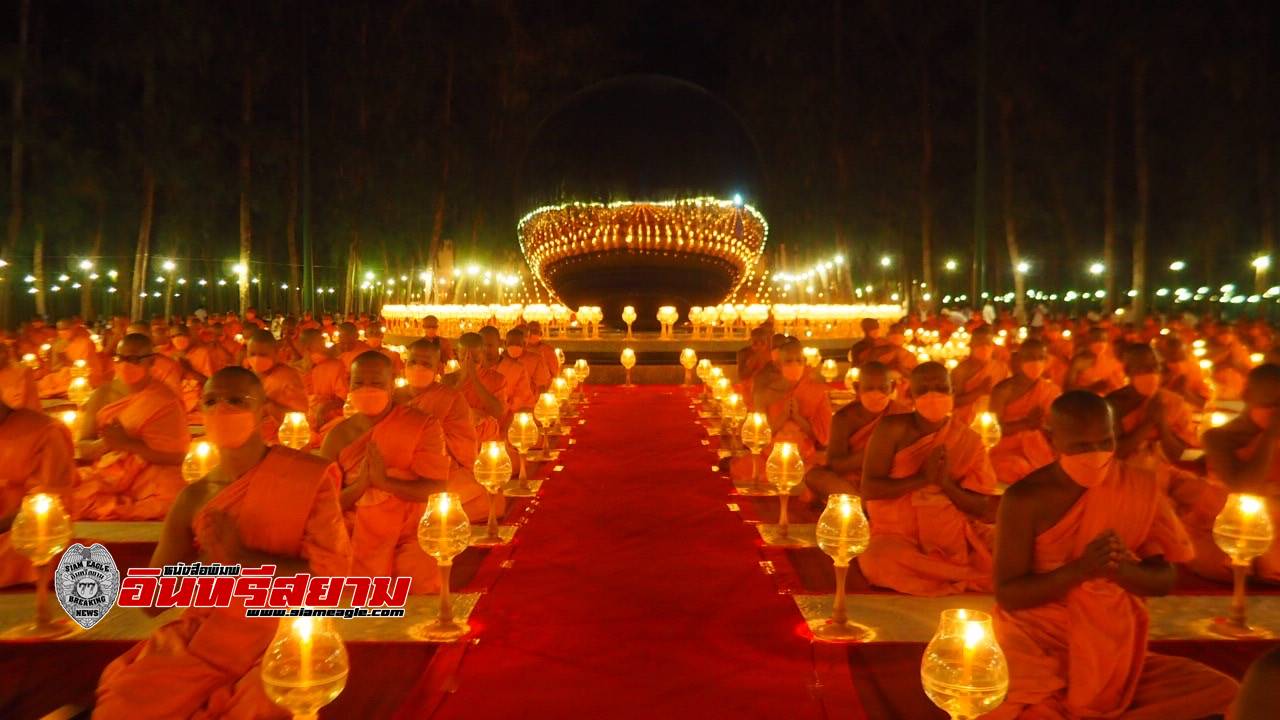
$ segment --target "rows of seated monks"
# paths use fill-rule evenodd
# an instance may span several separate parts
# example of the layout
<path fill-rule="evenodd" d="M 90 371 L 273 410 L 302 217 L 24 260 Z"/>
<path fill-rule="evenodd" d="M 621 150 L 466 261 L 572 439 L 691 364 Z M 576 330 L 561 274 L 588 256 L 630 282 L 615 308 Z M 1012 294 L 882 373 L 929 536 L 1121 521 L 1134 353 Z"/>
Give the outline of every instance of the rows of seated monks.
<path fill-rule="evenodd" d="M 76 520 L 165 520 L 151 565 L 196 561 L 277 566 L 280 573 L 411 577 L 414 595 L 438 591 L 439 571 L 417 542 L 416 529 L 431 493 L 456 492 L 472 520 L 487 514 L 484 492 L 471 475 L 480 442 L 503 440 L 514 413 L 530 410 L 561 369 L 537 322 L 510 329 L 504 336 L 490 326 L 451 342 L 440 336 L 437 318 L 426 318 L 424 337 L 410 344 L 405 357 L 384 348 L 378 322 L 283 322 L 274 334 L 250 312 L 245 318 L 179 324 L 114 322 L 98 340 L 111 354 L 100 353 L 83 323 L 60 320 L 53 335 L 37 321 L 0 347 L 0 588 L 35 581 L 31 565 L 11 549 L 7 531 L 26 493 L 37 490 L 59 493 Z M 190 609 L 107 667 L 100 681 L 94 717 L 274 716 L 280 711 L 263 696 L 255 668 L 275 630 L 234 610 Z M 185 482 L 180 468 L 191 442 L 192 425 L 218 450 L 219 465 L 194 483 Z M 82 375 L 91 386 L 73 427 L 41 411 L 41 398 L 64 393 Z M 311 447 L 301 451 L 282 446 L 277 433 L 286 413 L 304 413 L 313 432 Z M 40 366 L 22 361 L 34 345 Z"/>
<path fill-rule="evenodd" d="M 848 356 L 858 371 L 852 400 L 833 411 L 827 388 L 807 362 L 800 341 L 758 327 L 738 357 L 739 382 L 752 410 L 766 414 L 776 439 L 798 443 L 807 467 L 803 495 L 818 508 L 834 492 L 860 495 L 870 522 L 871 542 L 856 562 L 871 585 L 911 595 L 938 596 L 969 592 L 995 593 L 997 633 L 1013 674 L 1007 702 L 990 717 L 1205 717 L 1223 712 L 1235 695 L 1235 681 L 1197 662 L 1146 652 L 1148 617 L 1142 598 L 1171 592 L 1179 569 L 1230 584 L 1232 563 L 1213 541 L 1212 524 L 1233 491 L 1263 495 L 1273 517 L 1280 518 L 1280 418 L 1280 365 L 1270 350 L 1270 329 L 1261 324 L 1143 327 L 1047 324 L 1024 330 L 978 324 L 966 330 L 970 354 L 952 367 L 919 359 L 905 338 L 923 328 L 869 321 Z M 1256 582 L 1280 584 L 1280 545 L 1254 560 L 1250 572 Z M 994 416 L 1002 432 L 990 448 L 973 424 L 980 411 Z M 1236 416 L 1201 433 L 1196 419 L 1209 408 L 1233 408 Z M 731 461 L 731 472 L 750 473 L 749 459 Z"/>
<path fill-rule="evenodd" d="M 805 493 L 815 502 L 836 491 L 862 496 L 871 522 L 872 539 L 858 564 L 873 585 L 913 595 L 995 592 L 997 631 L 1013 670 L 1009 698 L 994 717 L 1203 716 L 1224 711 L 1237 691 L 1234 681 L 1196 662 L 1147 653 L 1145 596 L 1169 593 L 1179 567 L 1225 581 L 1230 568 L 1209 533 L 1229 491 L 1255 491 L 1277 508 L 1274 407 L 1280 404 L 1280 365 L 1268 364 L 1269 329 L 1259 325 L 1155 328 L 1044 324 L 1022 333 L 1007 325 L 969 327 L 970 356 L 952 368 L 918 360 L 904 340 L 924 328 L 895 324 L 883 335 L 873 320 L 849 357 L 860 370 L 854 399 L 834 412 L 827 389 L 808 366 L 800 342 L 761 326 L 738 356 L 739 389 L 751 408 L 767 415 L 774 440 L 797 442 L 807 466 Z M 141 326 L 115 321 L 96 344 L 74 318 L 50 329 L 33 322 L 0 350 L 0 474 L 30 469 L 3 486 L 0 529 L 6 529 L 24 493 L 38 487 L 61 493 L 77 519 L 166 519 L 152 566 L 195 561 L 277 565 L 282 573 L 409 575 L 415 594 L 435 591 L 438 574 L 414 537 L 427 495 L 449 489 L 476 518 L 483 512 L 482 491 L 468 472 L 480 441 L 502 440 L 513 413 L 527 409 L 560 369 L 536 322 L 501 335 L 495 327 L 448 342 L 432 317 L 404 357 L 384 349 L 377 321 L 285 320 L 274 334 L 248 315 Z M 191 609 L 111 664 L 101 678 L 94 716 L 271 715 L 255 667 L 275 628 L 222 610 Z M 74 430 L 40 412 L 40 398 L 65 392 L 78 374 L 93 387 Z M 209 475 L 188 485 L 179 466 L 190 442 L 188 422 L 201 426 L 222 460 Z M 289 450 L 277 442 L 282 417 L 304 412 L 314 433 L 311 452 Z M 31 570 L 0 534 L 0 586 L 32 581 Z M 1219 402 L 1240 404 L 1238 417 L 1197 437 L 1192 416 Z M 970 424 L 980 410 L 997 416 L 1003 438 L 990 450 Z M 1254 561 L 1257 580 L 1280 581 L 1275 550 Z M 1204 468 L 1181 463 L 1187 448 L 1203 447 Z M 18 360 L 33 346 L 40 352 L 37 370 Z M 153 690 L 161 681 L 178 689 L 160 698 Z M 732 473 L 751 472 L 735 460 Z"/>

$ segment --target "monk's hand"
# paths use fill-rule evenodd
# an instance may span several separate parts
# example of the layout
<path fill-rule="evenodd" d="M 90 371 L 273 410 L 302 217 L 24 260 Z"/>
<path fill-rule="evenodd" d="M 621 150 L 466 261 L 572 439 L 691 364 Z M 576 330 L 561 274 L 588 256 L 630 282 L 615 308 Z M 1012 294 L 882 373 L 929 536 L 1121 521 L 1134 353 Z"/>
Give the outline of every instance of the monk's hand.
<path fill-rule="evenodd" d="M 386 475 L 385 472 L 385 462 L 380 452 L 375 444 L 370 443 L 367 448 L 365 460 L 365 477 L 370 486 L 380 488 L 385 486 Z"/>
<path fill-rule="evenodd" d="M 1083 581 L 1105 576 L 1115 567 L 1116 543 L 1119 539 L 1111 529 L 1103 531 L 1088 544 L 1082 554 L 1075 562 Z"/>
<path fill-rule="evenodd" d="M 107 450 L 116 451 L 126 450 L 132 442 L 132 439 L 119 421 L 115 420 L 101 428 L 99 435 Z"/>

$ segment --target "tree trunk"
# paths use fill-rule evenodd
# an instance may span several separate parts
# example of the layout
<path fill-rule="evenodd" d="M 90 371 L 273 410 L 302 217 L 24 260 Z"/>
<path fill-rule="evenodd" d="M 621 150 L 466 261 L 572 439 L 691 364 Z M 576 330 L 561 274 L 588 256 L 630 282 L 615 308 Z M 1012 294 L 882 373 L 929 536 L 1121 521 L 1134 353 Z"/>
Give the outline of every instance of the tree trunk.
<path fill-rule="evenodd" d="M 1132 305 L 1132 320 L 1137 323 L 1145 317 L 1147 240 L 1149 207 L 1149 170 L 1146 143 L 1145 110 L 1145 84 L 1147 69 L 1147 58 L 1140 56 L 1135 61 L 1133 76 L 1133 99 L 1134 145 L 1137 199 L 1137 215 L 1134 229 L 1132 290 L 1136 292 Z"/>
<path fill-rule="evenodd" d="M 921 156 L 920 175 L 920 202 L 922 281 L 925 293 L 936 294 L 933 276 L 932 243 L 932 232 L 933 210 L 931 195 L 931 175 L 933 155 L 933 139 L 930 115 L 930 83 L 928 69 L 928 52 L 923 52 L 920 58 L 919 77 L 920 103 Z M 931 311 L 936 303 L 924 301 L 925 311 Z"/>
<path fill-rule="evenodd" d="M 446 209 L 447 190 L 450 166 L 449 159 L 449 132 L 451 123 L 455 52 L 452 44 L 449 46 L 442 111 L 440 141 L 441 171 L 435 201 L 435 205 L 430 242 L 430 256 L 433 264 L 440 246 Z"/>
<path fill-rule="evenodd" d="M 154 160 L 152 153 L 156 90 L 155 63 L 153 56 L 149 53 L 144 62 L 142 123 L 143 131 L 143 189 L 141 216 L 131 279 L 131 290 L 128 304 L 130 320 L 141 319 L 145 303 L 142 294 L 145 290 L 155 206 L 156 180 L 153 164 Z"/>
<path fill-rule="evenodd" d="M 298 238 L 300 171 L 298 140 L 296 135 L 290 147 L 289 162 L 288 206 L 286 225 L 286 241 L 289 259 L 289 289 L 287 304 L 289 314 L 298 315 L 303 309 L 303 305 Z M 295 105 L 295 129 L 297 126 L 296 106 Z"/>
<path fill-rule="evenodd" d="M 37 290 L 35 297 L 36 313 L 43 316 L 48 315 L 47 296 L 47 286 L 44 265 L 44 251 L 45 229 L 43 223 L 37 220 L 35 228 L 35 236 L 33 245 L 32 274 L 35 279 L 35 286 Z"/>
<path fill-rule="evenodd" d="M 1110 313 L 1114 306 L 1117 271 L 1116 262 L 1116 150 L 1118 87 L 1117 75 L 1113 60 L 1108 93 L 1104 162 L 1103 257 L 1106 296 L 1104 297 L 1103 310 Z"/>
<path fill-rule="evenodd" d="M 1272 175 L 1272 155 L 1270 113 L 1271 75 L 1269 34 L 1262 38 L 1261 56 L 1257 63 L 1260 71 L 1256 110 L 1253 115 L 1258 124 L 1257 181 L 1260 216 L 1260 241 L 1262 253 L 1271 259 L 1272 264 L 1278 260 L 1275 256 L 1276 212 L 1276 191 Z M 1260 295 L 1265 293 L 1269 284 L 1269 267 L 1257 273 L 1255 292 Z"/>
<path fill-rule="evenodd" d="M 239 311 L 242 317 L 250 304 L 249 289 L 251 276 L 252 234 L 250 200 L 250 192 L 252 172 L 252 163 L 250 135 L 252 126 L 253 90 L 252 68 L 247 59 L 243 72 L 241 119 L 242 123 L 239 162 L 239 183 L 240 187 L 239 204 L 239 262 L 243 270 L 239 277 Z"/>
<path fill-rule="evenodd" d="M 1026 316 L 1025 307 L 1025 274 L 1017 270 L 1021 260 L 1017 240 L 1013 198 L 1014 180 L 1014 170 L 1011 134 L 1011 117 L 1013 106 L 1012 100 L 1007 96 L 1000 99 L 1000 137 L 1003 170 L 1002 187 L 1003 210 L 1006 242 L 1009 258 L 1009 265 L 1012 269 L 1015 289 L 1015 317 L 1022 321 Z"/>
<path fill-rule="evenodd" d="M 12 134 L 10 184 L 10 207 L 5 244 L 0 250 L 0 258 L 14 264 L 22 225 L 24 206 L 23 177 L 24 149 L 24 108 L 26 59 L 28 53 L 31 0 L 22 0 L 19 12 L 18 43 L 16 64 L 12 89 L 11 112 Z M 11 324 L 13 291 L 6 287 L 8 276 L 18 274 L 16 265 L 7 273 L 0 274 L 0 331 Z"/>

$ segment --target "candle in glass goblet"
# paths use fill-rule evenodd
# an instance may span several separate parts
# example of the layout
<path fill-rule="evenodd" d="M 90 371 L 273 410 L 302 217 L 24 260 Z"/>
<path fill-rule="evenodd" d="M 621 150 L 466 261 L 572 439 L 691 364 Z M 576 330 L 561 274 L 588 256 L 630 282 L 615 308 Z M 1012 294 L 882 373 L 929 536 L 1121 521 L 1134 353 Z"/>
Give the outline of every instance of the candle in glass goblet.
<path fill-rule="evenodd" d="M 454 493 L 436 493 L 429 496 L 427 507 L 418 525 L 418 541 L 424 552 L 436 559 L 440 575 L 440 610 L 435 621 L 413 628 L 410 633 L 421 639 L 445 642 L 456 640 L 466 635 L 471 629 L 465 621 L 455 621 L 452 610 L 449 581 L 453 558 L 465 550 L 470 544 L 470 522 L 462 509 L 460 497 Z"/>
<path fill-rule="evenodd" d="M 0 635 L 7 638 L 46 638 L 62 636 L 76 631 L 79 627 L 66 618 L 54 620 L 50 616 L 48 599 L 51 560 L 66 548 L 72 537 L 72 525 L 71 520 L 58 495 L 34 491 L 24 497 L 10 529 L 9 538 L 13 550 L 20 555 L 28 558 L 37 571 L 34 621 L 10 627 Z"/>
<path fill-rule="evenodd" d="M 561 376 L 569 385 L 571 391 L 577 388 L 580 381 L 575 367 L 569 366 L 571 367 L 564 367 L 561 371 Z"/>
<path fill-rule="evenodd" d="M 72 377 L 67 392 L 68 400 L 78 407 L 82 406 L 89 398 L 92 394 L 92 388 L 90 387 L 88 377 Z"/>
<path fill-rule="evenodd" d="M 72 363 L 71 372 L 71 378 L 88 378 L 89 372 L 86 361 L 82 359 L 77 359 Z"/>
<path fill-rule="evenodd" d="M 24 353 L 21 358 L 21 364 L 31 370 L 37 370 L 41 366 L 37 355 L 33 353 Z"/>
<path fill-rule="evenodd" d="M 1265 553 L 1270 547 L 1275 537 L 1266 497 L 1232 492 L 1228 497 L 1223 509 L 1215 519 L 1212 530 L 1214 542 L 1231 560 L 1233 573 L 1233 595 L 1230 614 L 1225 623 L 1212 623 L 1209 627 L 1210 631 L 1231 637 L 1267 637 L 1271 634 L 1264 629 L 1249 627 L 1246 616 L 1245 591 L 1246 577 L 1253 559 Z"/>
<path fill-rule="evenodd" d="M 972 427 L 978 433 L 987 449 L 989 450 L 993 448 L 1000 442 L 1002 435 L 1001 426 L 995 414 L 991 412 L 985 411 L 978 414 L 975 419 Z"/>
<path fill-rule="evenodd" d="M 299 450 L 311 444 L 311 430 L 305 414 L 301 412 L 288 412 L 285 417 L 278 431 L 279 442 L 289 448 Z"/>
<path fill-rule="evenodd" d="M 776 442 L 766 464 L 766 479 L 777 490 L 780 500 L 779 533 L 785 537 L 788 532 L 788 502 L 791 491 L 803 481 L 805 466 L 797 444 L 792 442 Z"/>
<path fill-rule="evenodd" d="M 182 478 L 190 484 L 206 476 L 220 462 L 218 450 L 210 442 L 203 440 L 193 442 L 183 461 L 181 468 Z"/>
<path fill-rule="evenodd" d="M 855 389 L 859 376 L 860 372 L 859 368 L 855 366 L 850 368 L 845 374 L 844 383 L 848 391 L 853 392 Z"/>
<path fill-rule="evenodd" d="M 839 375 L 837 360 L 829 358 L 821 362 L 820 373 L 824 380 L 828 383 L 834 382 Z"/>
<path fill-rule="evenodd" d="M 70 431 L 74 442 L 78 442 L 79 424 L 78 426 L 79 414 L 76 410 L 67 410 L 59 413 L 59 418 Z"/>
<path fill-rule="evenodd" d="M 445 362 L 445 374 L 451 374 L 460 370 L 460 364 L 458 360 L 454 358 L 452 358 Z"/>
<path fill-rule="evenodd" d="M 540 436 L 539 430 L 532 414 L 525 412 L 519 412 L 514 415 L 508 430 L 508 442 L 518 451 L 520 460 L 519 477 L 522 484 L 527 483 L 526 458 L 527 452 L 537 444 Z"/>
<path fill-rule="evenodd" d="M 978 717 L 994 710 L 1004 701 L 1009 686 L 1009 670 L 1004 654 L 995 638 L 990 615 L 976 610 L 953 609 L 942 611 L 938 629 L 925 650 L 921 663 L 921 680 L 926 696 L 954 720 Z"/>
<path fill-rule="evenodd" d="M 695 373 L 698 378 L 705 383 L 708 379 L 712 368 L 712 365 L 709 359 L 703 358 L 697 361 Z"/>
<path fill-rule="evenodd" d="M 870 639 L 875 633 L 868 628 L 848 621 L 846 605 L 846 577 L 851 560 L 865 551 L 869 543 L 869 525 L 862 510 L 859 496 L 847 494 L 833 494 L 828 497 L 827 504 L 817 523 L 816 537 L 819 548 L 833 559 L 836 582 L 836 593 L 834 598 L 832 616 L 828 619 L 810 621 L 810 627 L 816 637 L 826 641 L 849 642 Z"/>
<path fill-rule="evenodd" d="M 804 347 L 801 351 L 808 367 L 818 368 L 821 362 L 821 357 L 819 349 L 815 347 Z"/>
<path fill-rule="evenodd" d="M 632 387 L 631 376 L 631 371 L 636 363 L 636 356 L 634 351 L 631 347 L 626 347 L 621 351 L 620 362 L 625 370 L 626 376 L 625 387 Z"/>
<path fill-rule="evenodd" d="M 721 403 L 728 395 L 732 393 L 732 382 L 727 378 L 721 377 L 714 382 L 712 387 L 713 395 L 713 399 Z"/>
<path fill-rule="evenodd" d="M 489 511 L 486 537 L 473 543 L 484 546 L 501 544 L 502 540 L 499 535 L 497 519 L 497 503 L 503 488 L 511 479 L 512 471 L 512 462 L 507 452 L 505 443 L 498 441 L 487 441 L 482 444 L 473 465 L 473 473 L 476 480 L 489 494 Z"/>
<path fill-rule="evenodd" d="M 692 372 L 698 364 L 697 352 L 692 348 L 685 348 L 680 352 L 679 361 L 681 365 L 685 370 L 685 377 L 684 384 L 687 385 L 691 384 L 691 380 Z"/>
<path fill-rule="evenodd" d="M 567 380 L 563 377 L 555 377 L 552 381 L 550 390 L 554 395 L 559 403 L 563 404 L 568 401 L 571 389 Z"/>
<path fill-rule="evenodd" d="M 574 364 L 574 368 L 582 381 L 585 381 L 589 375 L 590 369 L 588 362 L 582 358 L 578 358 Z"/>
<path fill-rule="evenodd" d="M 559 402 L 553 393 L 547 392 L 539 395 L 538 400 L 535 404 L 533 416 L 542 427 L 544 434 L 552 430 L 559 419 Z"/>
<path fill-rule="evenodd" d="M 292 714 L 294 718 L 315 718 L 318 711 L 338 697 L 344 689 L 349 671 L 349 662 L 345 646 L 331 619 L 323 617 L 282 618 L 275 635 L 261 661 L 261 675 L 265 694 L 274 703 Z"/>
<path fill-rule="evenodd" d="M 627 332 L 626 337 L 629 339 L 633 337 L 632 332 L 632 325 L 638 316 L 634 307 L 629 304 L 622 309 L 621 317 L 627 328 Z"/>

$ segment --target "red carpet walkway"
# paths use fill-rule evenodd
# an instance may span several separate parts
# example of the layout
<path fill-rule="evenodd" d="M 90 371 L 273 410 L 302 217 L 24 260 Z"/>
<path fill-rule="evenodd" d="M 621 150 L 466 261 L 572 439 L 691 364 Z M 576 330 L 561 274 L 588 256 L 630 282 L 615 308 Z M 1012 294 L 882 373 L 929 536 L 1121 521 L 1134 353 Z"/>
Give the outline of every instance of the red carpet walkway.
<path fill-rule="evenodd" d="M 433 717 L 466 719 L 508 717 L 609 718 L 824 718 L 824 695 L 835 696 L 835 690 L 816 688 L 810 642 L 798 633 L 795 606 L 760 569 L 755 531 L 726 507 L 730 483 L 711 472 L 714 456 L 704 445 L 682 389 L 597 387 L 584 424 L 575 428 L 576 445 L 562 456 L 563 472 L 550 474 L 537 510 L 521 530 L 510 568 L 500 575 L 473 615 L 480 638 L 463 659 L 456 688 Z M 849 697 L 840 697 L 841 717 L 851 717 Z"/>

